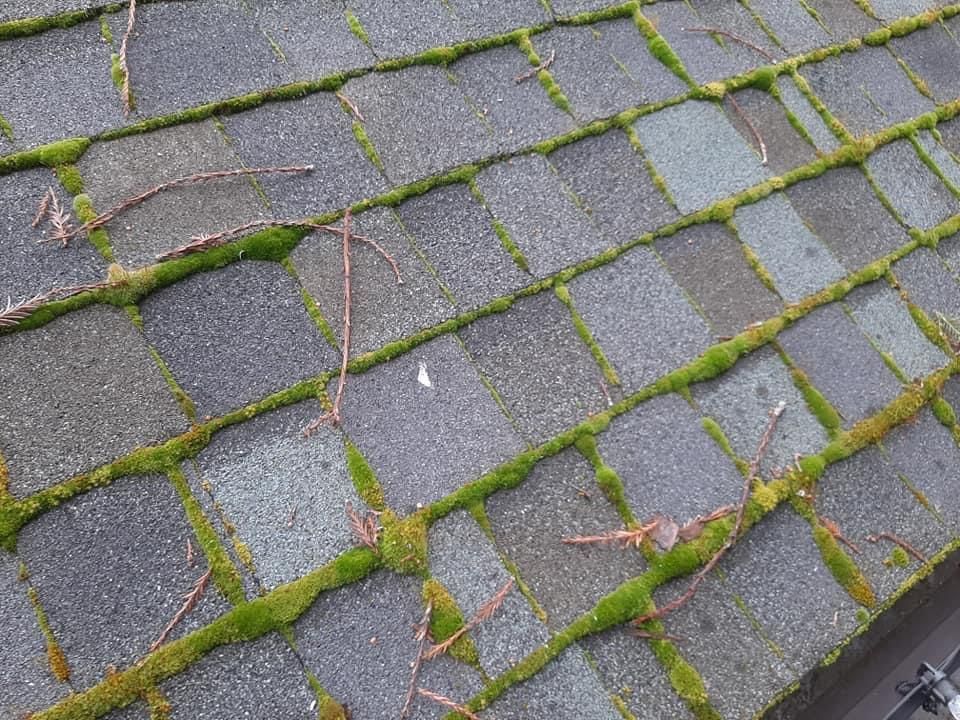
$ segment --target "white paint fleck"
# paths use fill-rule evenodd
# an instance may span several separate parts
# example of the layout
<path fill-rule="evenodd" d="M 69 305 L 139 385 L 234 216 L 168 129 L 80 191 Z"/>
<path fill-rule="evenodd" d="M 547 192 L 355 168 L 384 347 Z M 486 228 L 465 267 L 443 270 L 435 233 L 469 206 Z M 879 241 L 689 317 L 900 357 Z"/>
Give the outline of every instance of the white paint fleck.
<path fill-rule="evenodd" d="M 434 387 L 427 371 L 426 363 L 420 360 L 418 375 L 417 379 L 419 383 L 426 387 L 430 388 Z"/>

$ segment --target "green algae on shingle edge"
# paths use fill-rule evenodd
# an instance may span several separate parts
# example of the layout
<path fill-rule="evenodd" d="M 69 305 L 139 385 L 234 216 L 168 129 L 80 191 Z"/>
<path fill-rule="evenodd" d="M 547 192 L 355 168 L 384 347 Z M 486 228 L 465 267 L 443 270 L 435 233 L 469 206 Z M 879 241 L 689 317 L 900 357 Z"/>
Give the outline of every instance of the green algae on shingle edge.
<path fill-rule="evenodd" d="M 174 466 L 167 471 L 167 476 L 175 489 L 183 505 L 185 513 L 207 561 L 215 585 L 222 595 L 234 606 L 243 602 L 245 598 L 241 576 L 221 544 L 215 529 L 204 513 L 199 502 L 194 496 L 190 489 L 186 478 L 178 467 Z"/>

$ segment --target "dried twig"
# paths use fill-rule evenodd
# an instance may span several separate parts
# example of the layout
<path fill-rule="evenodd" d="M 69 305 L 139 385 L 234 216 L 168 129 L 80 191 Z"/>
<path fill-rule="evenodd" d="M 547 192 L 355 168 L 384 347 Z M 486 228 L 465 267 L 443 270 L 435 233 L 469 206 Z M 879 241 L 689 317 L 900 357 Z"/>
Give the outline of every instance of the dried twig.
<path fill-rule="evenodd" d="M 164 643 L 171 632 L 175 627 L 199 602 L 210 579 L 213 568 L 209 569 L 196 581 L 192 590 L 183 596 L 184 601 L 181 607 L 161 633 L 157 640 L 150 647 L 148 652 L 153 652 Z"/>
<path fill-rule="evenodd" d="M 214 171 L 198 173 L 178 178 L 152 187 L 137 195 L 126 198 L 105 212 L 86 222 L 68 235 L 67 240 L 82 232 L 88 233 L 105 225 L 122 213 L 165 191 L 183 186 L 215 180 L 243 176 L 267 174 L 291 174 L 308 172 L 313 169 L 313 165 L 298 166 L 243 168 L 228 170 Z"/>
<path fill-rule="evenodd" d="M 653 611 L 640 616 L 632 622 L 639 625 L 650 620 L 659 619 L 682 606 L 694 597 L 701 584 L 721 559 L 734 545 L 742 528 L 743 520 L 753 481 L 757 476 L 761 461 L 772 436 L 778 420 L 785 407 L 785 403 L 781 401 L 775 408 L 771 409 L 767 426 L 762 436 L 756 453 L 751 461 L 745 480 L 734 524 L 724 545 L 718 550 L 695 576 L 685 592 L 670 602 Z"/>
<path fill-rule="evenodd" d="M 363 546 L 367 547 L 376 553 L 380 553 L 377 543 L 380 529 L 377 522 L 376 514 L 373 512 L 368 512 L 364 517 L 354 510 L 352 503 L 348 501 L 346 505 L 346 513 L 349 519 L 351 530 L 355 537 Z"/>
<path fill-rule="evenodd" d="M 861 554 L 861 549 L 854 543 L 846 537 L 835 522 L 828 518 L 823 516 L 819 516 L 820 523 L 835 539 L 843 544 L 856 554 Z"/>
<path fill-rule="evenodd" d="M 728 38 L 758 53 L 771 62 L 775 62 L 775 58 L 771 53 L 748 40 L 731 32 L 715 27 L 690 27 L 681 29 L 688 32 L 700 32 L 720 35 Z"/>
<path fill-rule="evenodd" d="M 365 120 L 357 105 L 348 97 L 340 91 L 336 91 L 335 95 L 351 112 L 356 120 L 364 124 Z"/>
<path fill-rule="evenodd" d="M 501 588 L 479 608 L 477 612 L 462 627 L 441 643 L 432 645 L 425 655 L 425 659 L 431 660 L 447 651 L 458 639 L 484 621 L 492 617 L 503 604 L 514 584 L 514 579 L 510 578 L 505 585 Z"/>
<path fill-rule="evenodd" d="M 352 326 L 351 325 L 351 306 L 352 302 L 350 248 L 350 228 L 352 217 L 349 207 L 344 214 L 342 239 L 344 274 L 344 320 L 343 329 L 342 360 L 338 386 L 332 409 L 314 420 L 304 430 L 304 435 L 308 436 L 318 429 L 323 424 L 339 425 L 341 420 L 340 411 L 346 380 L 349 358 Z"/>
<path fill-rule="evenodd" d="M 40 225 L 47 216 L 51 199 L 52 190 L 49 187 L 40 200 L 36 214 L 31 224 L 31 227 L 36 228 Z"/>
<path fill-rule="evenodd" d="M 122 84 L 121 91 L 125 114 L 129 114 L 132 109 L 132 98 L 130 86 L 130 75 L 127 60 L 127 48 L 134 28 L 136 8 L 136 0 L 130 0 L 128 12 L 128 21 L 126 30 L 122 40 L 117 58 L 118 63 L 122 77 Z"/>
<path fill-rule="evenodd" d="M 922 563 L 926 563 L 927 559 L 921 552 L 902 538 L 892 533 L 886 532 L 882 532 L 865 537 L 869 542 L 876 543 L 883 539 L 893 542 Z"/>
<path fill-rule="evenodd" d="M 727 97 L 731 105 L 747 126 L 753 135 L 759 147 L 761 158 L 761 164 L 765 166 L 768 161 L 767 150 L 766 145 L 758 129 L 741 106 L 730 93 Z"/>
<path fill-rule="evenodd" d="M 186 562 L 188 567 L 192 568 L 195 563 L 194 556 L 194 552 L 191 540 L 188 537 L 186 547 Z"/>
<path fill-rule="evenodd" d="M 549 57 L 537 66 L 524 73 L 518 75 L 514 78 L 515 83 L 519 84 L 527 80 L 536 76 L 540 71 L 548 69 L 551 66 L 555 59 L 555 50 L 551 50 Z"/>
<path fill-rule="evenodd" d="M 656 527 L 657 522 L 652 522 L 634 529 L 613 530 L 596 535 L 576 536 L 563 538 L 561 542 L 572 545 L 591 544 L 607 545 L 620 543 L 624 548 L 631 546 L 640 548 L 643 542 Z"/>
<path fill-rule="evenodd" d="M 415 638 L 418 642 L 417 653 L 411 664 L 411 674 L 405 701 L 400 714 L 400 720 L 404 720 L 410 713 L 416 691 L 418 678 L 421 666 L 426 654 L 426 648 L 429 641 L 429 626 L 432 607 L 432 603 L 428 602 L 422 619 L 415 627 Z"/>
<path fill-rule="evenodd" d="M 469 720 L 479 720 L 479 717 L 464 706 L 447 697 L 418 686 L 417 691 L 421 696 L 450 709 Z"/>

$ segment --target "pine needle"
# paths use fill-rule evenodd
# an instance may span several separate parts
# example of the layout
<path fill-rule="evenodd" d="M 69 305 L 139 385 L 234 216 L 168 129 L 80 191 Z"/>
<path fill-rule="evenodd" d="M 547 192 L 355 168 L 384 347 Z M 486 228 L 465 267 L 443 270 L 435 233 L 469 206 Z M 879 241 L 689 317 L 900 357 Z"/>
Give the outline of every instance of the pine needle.
<path fill-rule="evenodd" d="M 48 188 L 48 189 L 40 200 L 36 214 L 31 224 L 31 227 L 36 228 L 41 224 L 48 214 L 52 190 Z"/>
<path fill-rule="evenodd" d="M 54 231 L 52 235 L 44 240 L 51 241 L 60 241 L 63 247 L 66 247 L 70 239 L 76 232 L 72 223 L 72 218 L 70 213 L 62 208 L 58 197 L 51 186 L 48 190 L 48 196 L 50 200 L 47 212 L 47 216 Z"/>
<path fill-rule="evenodd" d="M 196 607 L 202 596 L 210 579 L 213 568 L 209 569 L 196 581 L 192 590 L 183 596 L 184 601 L 180 608 L 168 624 L 162 631 L 160 635 L 149 648 L 149 652 L 153 652 L 161 646 L 178 623 L 179 624 L 188 613 Z"/>
<path fill-rule="evenodd" d="M 429 627 L 432 608 L 432 603 L 428 602 L 422 619 L 415 627 L 415 638 L 418 642 L 417 653 L 411 665 L 411 674 L 405 701 L 400 714 L 400 720 L 404 720 L 409 715 L 416 692 L 418 676 L 424 659 L 426 647 L 429 640 Z"/>
<path fill-rule="evenodd" d="M 360 544 L 370 549 L 379 554 L 379 549 L 377 543 L 380 529 L 374 512 L 368 512 L 364 517 L 354 510 L 352 503 L 348 501 L 346 505 L 346 513 L 349 519 L 351 531 Z"/>
<path fill-rule="evenodd" d="M 604 545 L 621 544 L 624 549 L 631 546 L 641 548 L 643 542 L 656 527 L 656 523 L 652 522 L 635 529 L 625 529 L 609 531 L 600 534 L 568 537 L 562 539 L 562 543 L 571 545 L 594 544 Z"/>
<path fill-rule="evenodd" d="M 418 694 L 440 705 L 450 709 L 469 720 L 479 720 L 479 717 L 464 706 L 443 695 L 418 687 L 417 690 Z"/>
<path fill-rule="evenodd" d="M 503 604 L 514 584 L 514 579 L 510 578 L 505 585 L 483 604 L 468 622 L 441 643 L 435 644 L 426 652 L 425 659 L 431 660 L 446 652 L 458 639 L 484 621 L 492 617 Z"/>

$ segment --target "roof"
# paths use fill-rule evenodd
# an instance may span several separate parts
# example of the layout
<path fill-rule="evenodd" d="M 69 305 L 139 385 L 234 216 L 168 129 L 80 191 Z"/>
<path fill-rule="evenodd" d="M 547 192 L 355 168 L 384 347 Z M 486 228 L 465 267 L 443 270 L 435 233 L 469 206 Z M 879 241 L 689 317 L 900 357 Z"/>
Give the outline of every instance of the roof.
<path fill-rule="evenodd" d="M 0 289 L 0 460 L 0 716 L 46 718 L 246 717 L 399 718 L 435 718 L 458 708 L 485 718 L 755 718 L 800 687 L 957 546 L 960 371 L 960 74 L 960 7 L 919 0 L 752 0 L 748 3 L 412 0 L 176 0 L 104 7 L 95 0 L 48 0 L 0 7 Z"/>

